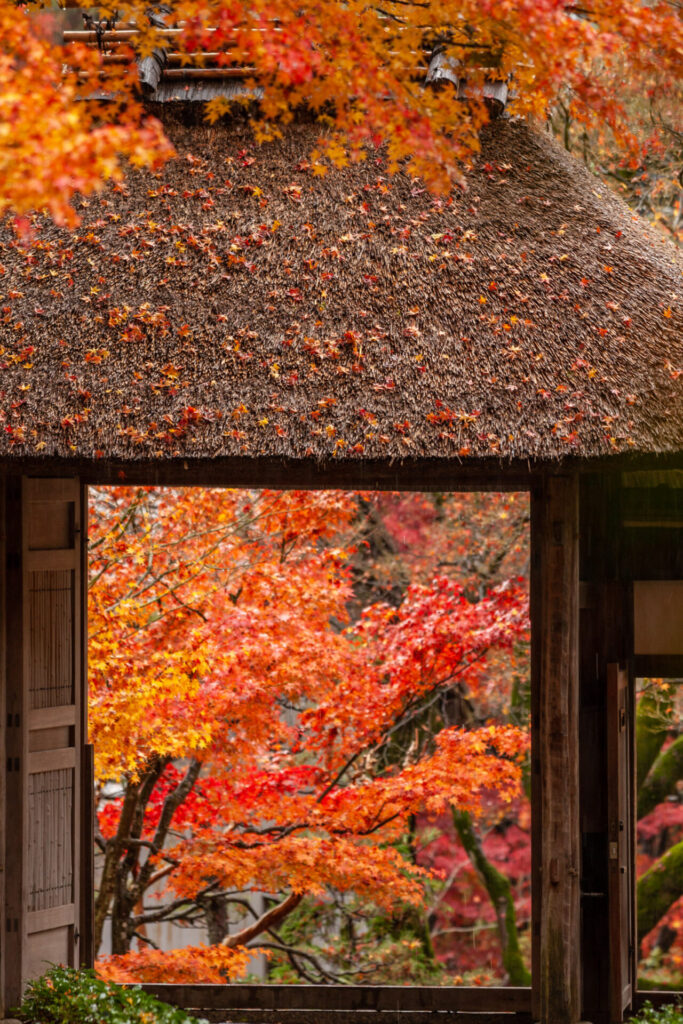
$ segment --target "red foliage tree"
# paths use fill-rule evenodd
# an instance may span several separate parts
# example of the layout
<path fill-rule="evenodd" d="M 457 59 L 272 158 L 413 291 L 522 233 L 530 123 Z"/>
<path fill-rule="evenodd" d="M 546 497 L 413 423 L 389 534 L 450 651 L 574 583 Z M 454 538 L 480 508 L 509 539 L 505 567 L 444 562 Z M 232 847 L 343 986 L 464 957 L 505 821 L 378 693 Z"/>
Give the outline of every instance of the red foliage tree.
<path fill-rule="evenodd" d="M 360 499 L 340 493 L 187 491 L 117 490 L 96 495 L 91 528 L 91 722 L 102 801 L 98 842 L 103 860 L 96 916 L 99 935 L 108 914 L 112 917 L 114 957 L 99 969 L 115 977 L 215 980 L 243 971 L 246 945 L 275 930 L 306 896 L 345 891 L 387 912 L 422 901 L 428 872 L 396 846 L 417 814 L 438 815 L 453 806 L 477 816 L 492 795 L 507 803 L 517 797 L 527 732 L 493 719 L 473 728 L 453 724 L 395 754 L 394 739 L 422 726 L 425 707 L 457 688 L 475 698 L 487 684 L 488 652 L 511 650 L 527 632 L 525 590 L 505 583 L 474 604 L 448 576 L 409 586 L 398 604 L 374 603 L 357 622 L 350 621 L 352 544 L 348 540 Z M 211 946 L 165 955 L 145 944 L 144 926 L 158 919 L 216 917 L 216 908 L 242 904 L 251 889 L 279 894 L 273 908 L 235 933 L 219 935 Z M 169 894 L 162 907 L 149 894 L 163 878 Z M 130 951 L 136 935 L 143 948 Z"/>

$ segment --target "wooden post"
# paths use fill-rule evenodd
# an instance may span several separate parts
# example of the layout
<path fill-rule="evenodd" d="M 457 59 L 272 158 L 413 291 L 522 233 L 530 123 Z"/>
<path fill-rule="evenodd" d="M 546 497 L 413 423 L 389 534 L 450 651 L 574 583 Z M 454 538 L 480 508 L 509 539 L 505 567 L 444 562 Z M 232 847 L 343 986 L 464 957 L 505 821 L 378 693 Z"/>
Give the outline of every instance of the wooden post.
<path fill-rule="evenodd" d="M 580 832 L 579 828 L 578 629 L 579 562 L 578 557 L 578 476 L 548 474 L 532 497 L 532 544 L 538 560 L 532 641 L 536 649 L 532 664 L 536 678 L 532 682 L 537 694 L 538 724 L 536 749 L 541 826 L 540 847 L 540 879 L 534 913 L 540 924 L 538 944 L 538 975 L 534 980 L 540 1019 L 545 1024 L 575 1024 L 581 1016 L 580 965 Z"/>
<path fill-rule="evenodd" d="M 2 723 L 6 721 L 6 692 L 5 663 L 6 639 L 5 623 L 6 605 L 6 545 L 5 478 L 0 476 L 0 776 L 2 780 L 0 787 L 0 859 L 3 869 L 0 873 L 0 904 L 3 908 L 3 913 L 0 917 L 0 1013 L 5 1013 L 5 979 L 4 966 L 6 959 L 5 940 L 6 916 L 6 899 L 4 862 L 6 850 L 7 808 L 6 795 L 7 764 L 6 755 L 6 729 Z"/>

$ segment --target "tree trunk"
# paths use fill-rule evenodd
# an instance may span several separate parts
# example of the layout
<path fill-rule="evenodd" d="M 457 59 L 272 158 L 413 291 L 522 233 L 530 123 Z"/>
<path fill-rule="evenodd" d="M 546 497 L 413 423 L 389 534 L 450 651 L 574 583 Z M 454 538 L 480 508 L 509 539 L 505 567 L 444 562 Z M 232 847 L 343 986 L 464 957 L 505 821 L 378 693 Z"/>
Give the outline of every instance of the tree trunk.
<path fill-rule="evenodd" d="M 454 824 L 463 847 L 485 888 L 495 911 L 501 945 L 503 965 L 507 974 L 509 984 L 515 986 L 525 986 L 531 984 L 531 976 L 525 965 L 520 951 L 514 904 L 509 880 L 491 864 L 484 854 L 481 844 L 474 830 L 470 814 L 453 808 L 452 812 Z"/>
<path fill-rule="evenodd" d="M 680 735 L 664 752 L 660 751 L 638 792 L 637 811 L 638 819 L 643 818 L 670 795 L 676 793 L 676 785 L 683 777 L 683 735 Z"/>
<path fill-rule="evenodd" d="M 116 835 L 107 842 L 103 868 L 95 901 L 94 946 L 96 954 L 101 944 L 104 924 L 117 887 L 117 875 L 122 854 L 125 847 L 125 839 L 129 836 L 137 805 L 138 787 L 129 782 L 126 789 Z"/>
<path fill-rule="evenodd" d="M 207 926 L 209 945 L 217 945 L 222 943 L 228 933 L 228 928 L 227 902 L 225 897 L 213 897 L 202 901 L 201 906 L 204 911 Z"/>
<path fill-rule="evenodd" d="M 132 937 L 132 930 L 131 917 L 133 913 L 135 904 L 131 899 L 126 889 L 124 880 L 119 878 L 119 884 L 112 903 L 111 912 L 111 931 L 112 953 L 118 955 L 129 953 Z"/>
<path fill-rule="evenodd" d="M 670 725 L 664 714 L 668 703 L 650 692 L 645 692 L 637 703 L 636 714 L 636 738 L 637 760 L 636 768 L 637 774 L 636 788 L 639 792 L 660 751 L 669 730 Z"/>
<path fill-rule="evenodd" d="M 639 943 L 656 925 L 673 903 L 683 895 L 683 840 L 666 852 L 637 882 L 638 938 Z"/>

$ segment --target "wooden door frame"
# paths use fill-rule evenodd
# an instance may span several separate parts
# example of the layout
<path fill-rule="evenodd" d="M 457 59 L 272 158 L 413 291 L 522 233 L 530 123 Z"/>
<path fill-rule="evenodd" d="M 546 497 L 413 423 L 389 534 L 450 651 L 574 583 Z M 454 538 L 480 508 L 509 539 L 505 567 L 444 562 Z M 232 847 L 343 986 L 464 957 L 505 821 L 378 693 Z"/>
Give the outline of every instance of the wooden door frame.
<path fill-rule="evenodd" d="M 226 475 L 225 467 L 203 467 L 201 475 L 190 480 L 183 466 L 158 466 L 130 474 L 149 484 L 168 485 L 258 486 L 331 488 L 339 487 L 387 490 L 530 491 L 532 503 L 532 615 L 535 621 L 532 643 L 532 701 L 536 710 L 536 726 L 532 723 L 532 761 L 536 759 L 537 777 L 531 800 L 537 811 L 532 840 L 533 878 L 542 895 L 532 902 L 532 941 L 535 963 L 541 963 L 547 981 L 543 987 L 538 969 L 532 974 L 532 986 L 516 996 L 511 988 L 477 989 L 471 995 L 451 989 L 453 1011 L 464 998 L 481 1013 L 500 1013 L 505 1003 L 521 999 L 514 1012 L 526 1020 L 530 1015 L 532 994 L 539 1012 L 534 1016 L 552 1024 L 559 1020 L 572 1024 L 580 1017 L 580 941 L 576 926 L 579 905 L 577 848 L 578 831 L 572 810 L 570 827 L 558 844 L 543 842 L 543 823 L 538 816 L 539 805 L 561 789 L 577 767 L 578 751 L 575 738 L 577 722 L 575 710 L 569 710 L 571 736 L 558 757 L 539 741 L 552 725 L 552 719 L 571 691 L 570 709 L 574 709 L 578 675 L 575 654 L 578 625 L 578 473 L 576 469 L 535 472 L 518 467 L 510 472 L 496 464 L 485 470 L 469 467 L 464 471 L 447 459 L 417 466 L 367 465 L 328 467 L 321 473 L 315 465 L 300 466 L 298 476 L 278 460 L 242 460 L 239 473 Z M 547 913 L 536 928 L 543 906 L 559 904 L 566 897 L 572 917 L 569 928 L 552 935 L 555 919 Z M 566 664 L 548 652 L 561 650 L 571 653 Z M 86 525 L 83 526 L 81 555 L 85 558 Z M 558 983 L 548 984 L 556 969 L 562 976 Z M 99 478 L 104 482 L 133 483 L 131 478 L 116 481 Z M 86 486 L 91 480 L 90 473 L 80 480 Z"/>
<path fill-rule="evenodd" d="M 505 478 L 506 490 L 527 490 L 531 504 L 531 606 L 532 628 L 531 663 L 532 743 L 532 985 L 518 993 L 506 987 L 442 990 L 438 998 L 429 991 L 431 1004 L 445 1000 L 442 1010 L 499 1013 L 516 1001 L 517 1012 L 549 1022 L 562 1021 L 572 1024 L 580 1019 L 581 1001 L 578 782 L 578 574 L 579 508 L 578 474 L 574 471 L 546 474 L 533 484 Z M 328 1006 L 317 1004 L 317 1010 L 330 1009 L 330 993 L 338 1012 L 356 1010 L 359 998 L 376 1013 L 384 989 L 323 986 Z M 191 999 L 202 999 L 200 1009 L 233 1007 L 244 986 L 194 986 Z M 398 988 L 391 996 L 392 1006 L 399 1012 L 416 1012 L 424 988 Z M 547 740 L 558 710 L 567 710 L 570 719 L 567 740 L 558 755 L 556 742 Z M 379 489 L 443 489 L 443 482 L 416 482 L 412 474 L 409 482 L 381 478 Z M 187 986 L 143 986 L 178 1005 L 189 1006 Z M 542 805 L 562 832 L 558 841 L 544 842 Z M 479 477 L 467 479 L 466 490 L 499 490 L 499 480 L 486 486 Z M 266 1001 L 272 997 L 272 986 L 257 986 Z M 448 490 L 457 491 L 461 481 L 450 478 Z M 330 487 L 330 480 L 315 479 L 316 487 Z M 353 487 L 354 479 L 344 479 L 344 486 Z M 304 997 L 311 1010 L 309 999 L 317 990 Z M 571 906 L 571 920 L 565 920 Z"/>

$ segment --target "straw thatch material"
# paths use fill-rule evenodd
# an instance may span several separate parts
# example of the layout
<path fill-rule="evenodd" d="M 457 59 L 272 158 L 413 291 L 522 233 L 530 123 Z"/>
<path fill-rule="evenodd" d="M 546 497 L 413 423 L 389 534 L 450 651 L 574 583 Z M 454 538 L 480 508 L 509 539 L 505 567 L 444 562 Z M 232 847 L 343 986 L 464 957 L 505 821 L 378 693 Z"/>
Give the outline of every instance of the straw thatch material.
<path fill-rule="evenodd" d="M 675 253 L 547 136 L 521 123 L 499 121 L 486 130 L 481 159 L 469 175 L 467 189 L 441 200 L 404 176 L 390 177 L 381 150 L 362 163 L 316 177 L 307 159 L 319 129 L 296 123 L 280 142 L 258 148 L 244 122 L 187 125 L 176 110 L 168 126 L 180 154 L 159 176 L 131 171 L 124 189 L 113 187 L 81 204 L 82 225 L 72 234 L 45 224 L 35 237 L 0 236 L 2 457 L 47 456 L 125 459 L 256 455 L 352 459 L 448 457 L 546 460 L 577 454 L 590 459 L 617 451 L 666 453 L 683 451 L 683 315 L 681 265 Z"/>

